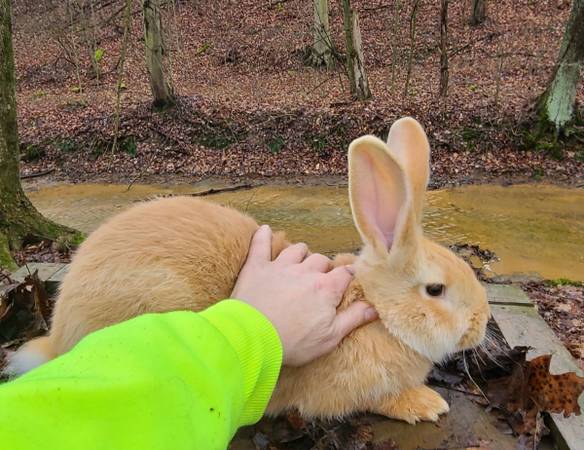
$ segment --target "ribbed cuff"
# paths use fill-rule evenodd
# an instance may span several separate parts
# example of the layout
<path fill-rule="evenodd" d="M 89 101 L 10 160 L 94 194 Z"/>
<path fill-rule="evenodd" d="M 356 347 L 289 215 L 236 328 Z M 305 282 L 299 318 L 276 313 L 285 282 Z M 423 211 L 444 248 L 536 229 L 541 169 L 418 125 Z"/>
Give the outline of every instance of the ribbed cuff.
<path fill-rule="evenodd" d="M 229 299 L 220 302 L 207 309 L 200 314 L 220 331 L 231 344 L 239 358 L 244 376 L 244 409 L 237 426 L 247 425 L 257 422 L 263 415 L 276 384 L 282 363 L 283 350 L 279 335 L 269 320 L 261 313 L 251 306 L 238 300 Z"/>

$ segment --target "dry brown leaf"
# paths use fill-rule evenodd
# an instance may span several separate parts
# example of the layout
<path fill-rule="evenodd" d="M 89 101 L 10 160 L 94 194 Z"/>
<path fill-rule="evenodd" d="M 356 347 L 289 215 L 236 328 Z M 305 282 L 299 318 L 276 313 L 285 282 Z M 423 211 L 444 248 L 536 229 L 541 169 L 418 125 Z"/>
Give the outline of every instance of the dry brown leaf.
<path fill-rule="evenodd" d="M 544 355 L 526 362 L 527 347 L 514 349 L 514 365 L 510 374 L 487 382 L 486 392 L 492 406 L 506 410 L 509 414 L 507 420 L 515 432 L 520 435 L 520 448 L 534 448 L 542 437 L 547 431 L 543 423 L 542 412 L 563 412 L 566 417 L 572 414 L 579 415 L 578 397 L 584 389 L 584 378 L 578 376 L 573 372 L 556 375 L 549 374 L 551 355 Z"/>
<path fill-rule="evenodd" d="M 556 375 L 552 375 L 549 371 L 551 359 L 552 355 L 543 355 L 534 359 L 529 362 L 529 391 L 530 399 L 541 410 L 549 412 L 563 413 L 566 418 L 572 414 L 580 415 L 581 411 L 578 402 L 579 395 L 584 391 L 584 377 L 579 377 L 576 373 L 572 372 Z"/>
<path fill-rule="evenodd" d="M 22 283 L 15 283 L 2 287 L 0 291 L 0 343 L 4 344 L 8 342 L 20 339 L 28 339 L 46 331 L 47 323 L 50 313 L 50 306 L 48 302 L 48 297 L 44 288 L 44 283 L 39 279 L 37 270 L 33 274 L 26 276 Z"/>

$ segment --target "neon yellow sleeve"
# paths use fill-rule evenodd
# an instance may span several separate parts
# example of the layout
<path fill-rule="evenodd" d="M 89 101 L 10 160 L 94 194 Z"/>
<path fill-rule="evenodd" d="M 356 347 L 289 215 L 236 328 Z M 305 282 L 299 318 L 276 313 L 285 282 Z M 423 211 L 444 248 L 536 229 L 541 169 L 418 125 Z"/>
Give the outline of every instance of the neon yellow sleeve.
<path fill-rule="evenodd" d="M 145 315 L 94 333 L 86 337 L 70 352 L 0 387 L 0 447 L 12 450 L 132 450 L 198 450 L 225 449 L 239 426 L 256 422 L 261 418 L 279 375 L 282 359 L 281 343 L 276 331 L 268 320 L 251 306 L 236 300 L 225 300 L 200 313 L 178 312 Z"/>

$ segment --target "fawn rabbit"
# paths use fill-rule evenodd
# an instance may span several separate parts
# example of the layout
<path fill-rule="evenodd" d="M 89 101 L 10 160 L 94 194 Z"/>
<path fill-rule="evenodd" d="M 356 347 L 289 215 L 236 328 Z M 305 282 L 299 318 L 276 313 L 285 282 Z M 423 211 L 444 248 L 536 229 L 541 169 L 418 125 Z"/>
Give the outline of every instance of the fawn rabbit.
<path fill-rule="evenodd" d="M 356 330 L 343 340 L 335 351 L 304 366 L 295 368 L 284 367 L 268 408 L 269 415 L 296 407 L 304 417 L 340 417 L 357 411 L 368 411 L 414 423 L 421 420 L 434 421 L 449 409 L 447 401 L 423 384 L 432 365 L 451 353 L 478 345 L 484 336 L 489 310 L 485 291 L 468 265 L 447 249 L 425 238 L 421 226 L 423 203 L 429 172 L 429 145 L 422 127 L 410 117 L 393 123 L 386 144 L 374 136 L 364 136 L 352 142 L 349 149 L 349 195 L 354 221 L 365 245 L 359 255 L 337 255 L 333 265 L 354 263 L 356 274 L 340 304 L 341 309 L 356 300 L 365 300 L 375 306 L 381 319 Z M 14 355 L 8 369 L 17 374 L 67 351 L 88 333 L 144 313 L 177 310 L 200 310 L 229 295 L 246 257 L 251 237 L 259 226 L 253 219 L 235 210 L 197 199 L 180 197 L 143 203 L 111 219 L 88 237 L 79 249 L 63 282 L 55 308 L 50 334 L 30 342 Z M 287 244 L 282 234 L 275 234 L 272 254 L 277 255 Z"/>

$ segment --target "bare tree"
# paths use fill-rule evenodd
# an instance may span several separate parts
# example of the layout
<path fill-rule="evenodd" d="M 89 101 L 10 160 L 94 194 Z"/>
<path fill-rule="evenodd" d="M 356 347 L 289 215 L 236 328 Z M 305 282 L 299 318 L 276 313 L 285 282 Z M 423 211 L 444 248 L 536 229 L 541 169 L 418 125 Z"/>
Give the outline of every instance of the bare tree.
<path fill-rule="evenodd" d="M 150 85 L 153 97 L 153 106 L 157 109 L 163 109 L 173 105 L 175 101 L 174 95 L 172 87 L 166 80 L 163 65 L 164 51 L 160 13 L 160 7 L 159 0 L 142 0 L 143 14 L 146 63 L 149 75 Z"/>
<path fill-rule="evenodd" d="M 584 0 L 573 0 L 572 9 L 565 30 L 558 59 L 552 76 L 547 88 L 541 96 L 538 103 L 538 111 L 541 119 L 546 123 L 552 123 L 555 127 L 557 132 L 562 132 L 566 125 L 573 120 L 576 95 L 581 73 L 581 69 L 584 58 Z"/>
<path fill-rule="evenodd" d="M 441 0 L 440 41 L 440 88 L 439 92 L 441 97 L 446 97 L 448 92 L 449 69 L 448 54 L 448 0 Z"/>
<path fill-rule="evenodd" d="M 408 56 L 406 77 L 404 89 L 404 96 L 409 96 L 409 87 L 411 75 L 413 60 L 413 56 L 415 48 L 416 26 L 416 21 L 417 13 L 419 6 L 420 0 L 412 0 L 412 8 L 410 16 L 409 30 L 410 40 L 410 44 Z"/>
<path fill-rule="evenodd" d="M 392 93 L 395 87 L 395 81 L 397 68 L 398 52 L 400 40 L 400 26 L 401 0 L 394 0 L 394 14 L 392 28 L 391 43 L 392 55 L 391 76 L 391 80 L 390 85 Z"/>
<path fill-rule="evenodd" d="M 16 113 L 15 74 L 12 39 L 11 0 L 0 0 L 0 266 L 11 269 L 16 266 L 9 251 L 18 249 L 26 240 L 34 239 L 66 237 L 70 239 L 77 239 L 81 237 L 73 230 L 59 225 L 43 217 L 32 204 L 25 195 L 20 182 L 19 161 L 19 146 Z"/>
<path fill-rule="evenodd" d="M 351 92 L 357 99 L 362 100 L 369 99 L 371 95 L 365 70 L 358 16 L 357 12 L 352 10 L 349 0 L 343 0 L 343 8 L 344 26 L 346 45 L 346 66 Z"/>
<path fill-rule="evenodd" d="M 486 18 L 486 0 L 471 0 L 471 6 L 470 25 L 477 25 L 483 22 Z"/>
<path fill-rule="evenodd" d="M 124 29 L 118 65 L 118 77 L 116 85 L 116 98 L 114 118 L 114 137 L 111 152 L 115 153 L 117 147 L 119 134 L 121 115 L 121 96 L 123 88 L 123 82 L 125 66 L 125 61 L 127 50 L 131 23 L 133 0 L 126 0 L 124 8 Z"/>
<path fill-rule="evenodd" d="M 329 7 L 328 0 L 313 0 L 314 6 L 314 24 L 313 28 L 314 42 L 311 51 L 311 64 L 315 66 L 326 66 L 327 69 L 331 69 L 334 65 L 334 61 L 332 52 L 333 46 L 330 32 L 329 17 Z"/>

